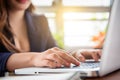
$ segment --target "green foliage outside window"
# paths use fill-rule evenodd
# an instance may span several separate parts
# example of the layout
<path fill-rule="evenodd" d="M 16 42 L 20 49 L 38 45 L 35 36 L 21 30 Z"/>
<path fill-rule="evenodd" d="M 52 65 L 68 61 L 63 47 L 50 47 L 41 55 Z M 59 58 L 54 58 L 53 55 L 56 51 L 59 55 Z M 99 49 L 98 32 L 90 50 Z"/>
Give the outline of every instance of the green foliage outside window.
<path fill-rule="evenodd" d="M 64 40 L 63 42 L 64 38 L 63 40 L 63 35 L 58 33 L 54 33 L 53 36 L 57 43 L 60 48 L 64 49 Z"/>

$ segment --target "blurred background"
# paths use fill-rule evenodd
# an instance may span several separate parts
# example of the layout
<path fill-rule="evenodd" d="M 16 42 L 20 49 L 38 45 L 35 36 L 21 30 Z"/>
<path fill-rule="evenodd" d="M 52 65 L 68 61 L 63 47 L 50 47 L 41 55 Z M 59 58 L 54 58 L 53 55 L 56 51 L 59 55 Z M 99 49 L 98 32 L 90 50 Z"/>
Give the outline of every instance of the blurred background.
<path fill-rule="evenodd" d="M 108 24 L 108 23 L 110 12 L 112 1 L 113 0 L 32 0 L 32 1 L 36 8 L 35 13 L 38 14 L 43 14 L 47 17 L 49 24 L 50 29 L 52 33 L 52 34 L 60 47 L 63 48 L 94 48 L 99 45 L 104 38 Z"/>

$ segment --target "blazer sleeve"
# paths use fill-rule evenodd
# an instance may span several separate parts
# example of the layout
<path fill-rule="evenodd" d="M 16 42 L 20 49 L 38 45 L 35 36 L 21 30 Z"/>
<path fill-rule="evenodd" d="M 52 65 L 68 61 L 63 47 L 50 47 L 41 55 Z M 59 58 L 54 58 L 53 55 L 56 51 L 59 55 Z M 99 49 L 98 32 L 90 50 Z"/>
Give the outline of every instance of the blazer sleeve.
<path fill-rule="evenodd" d="M 5 52 L 0 52 L 0 76 L 4 76 L 4 73 L 8 70 L 6 69 L 6 65 L 8 58 L 13 54 L 11 53 L 7 52 L 9 53 Z"/>
<path fill-rule="evenodd" d="M 54 47 L 58 47 L 58 46 L 56 42 L 51 33 L 47 19 L 45 16 L 43 16 L 41 17 L 43 22 L 45 23 L 42 23 L 46 26 L 43 27 L 43 31 L 46 32 L 47 40 L 47 49 Z"/>
<path fill-rule="evenodd" d="M 46 16 L 43 15 L 34 15 L 34 23 L 41 26 L 40 27 L 37 27 L 37 30 L 41 31 L 43 37 L 41 38 L 46 41 L 46 49 L 48 49 L 53 47 L 58 47 L 58 46 L 54 38 L 53 37 L 50 30 Z M 38 29 L 41 29 L 41 30 Z M 41 31 L 42 30 L 42 31 Z"/>

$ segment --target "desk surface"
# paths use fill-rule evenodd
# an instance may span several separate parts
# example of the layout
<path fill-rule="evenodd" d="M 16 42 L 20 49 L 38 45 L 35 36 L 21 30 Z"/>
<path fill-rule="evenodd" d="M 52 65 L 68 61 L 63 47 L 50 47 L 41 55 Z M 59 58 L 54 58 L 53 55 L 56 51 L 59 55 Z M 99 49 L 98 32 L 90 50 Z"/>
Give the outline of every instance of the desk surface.
<path fill-rule="evenodd" d="M 37 75 L 22 75 L 24 74 L 20 75 L 16 75 L 13 73 L 6 73 L 5 77 L 0 77 L 0 80 L 80 80 L 80 77 L 78 76 L 80 76 L 78 72 L 69 72 L 57 73 L 53 72 L 55 73 L 41 73 Z"/>
<path fill-rule="evenodd" d="M 97 78 L 93 77 L 95 78 L 90 78 L 78 79 L 79 77 L 73 79 L 72 77 L 74 77 L 72 76 L 77 74 L 75 73 L 61 73 L 63 74 L 59 73 L 61 74 L 55 74 L 57 73 L 53 74 L 42 74 L 39 76 L 8 76 L 0 78 L 0 80 L 9 80 L 7 79 L 12 80 L 37 80 L 41 79 L 44 80 L 42 79 L 47 80 L 62 80 L 60 79 L 65 80 L 120 80 L 120 70 L 118 70 L 116 71 L 111 73 L 103 77 L 95 77 Z"/>
<path fill-rule="evenodd" d="M 97 78 L 86 78 L 82 80 L 120 80 L 120 70 L 118 70 L 116 71 L 111 73 L 103 77 Z"/>

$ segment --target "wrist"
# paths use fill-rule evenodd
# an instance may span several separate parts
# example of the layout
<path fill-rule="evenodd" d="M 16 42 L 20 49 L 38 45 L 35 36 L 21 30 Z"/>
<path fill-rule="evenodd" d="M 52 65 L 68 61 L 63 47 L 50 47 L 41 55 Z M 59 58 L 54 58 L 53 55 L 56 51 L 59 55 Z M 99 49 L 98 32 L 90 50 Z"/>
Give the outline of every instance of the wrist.
<path fill-rule="evenodd" d="M 30 63 L 31 63 L 32 67 L 37 67 L 38 66 L 38 62 L 40 61 L 38 60 L 38 56 L 40 56 L 41 54 L 38 54 L 38 53 L 33 53 L 33 55 L 31 56 Z M 41 59 L 39 58 L 39 59 Z"/>

